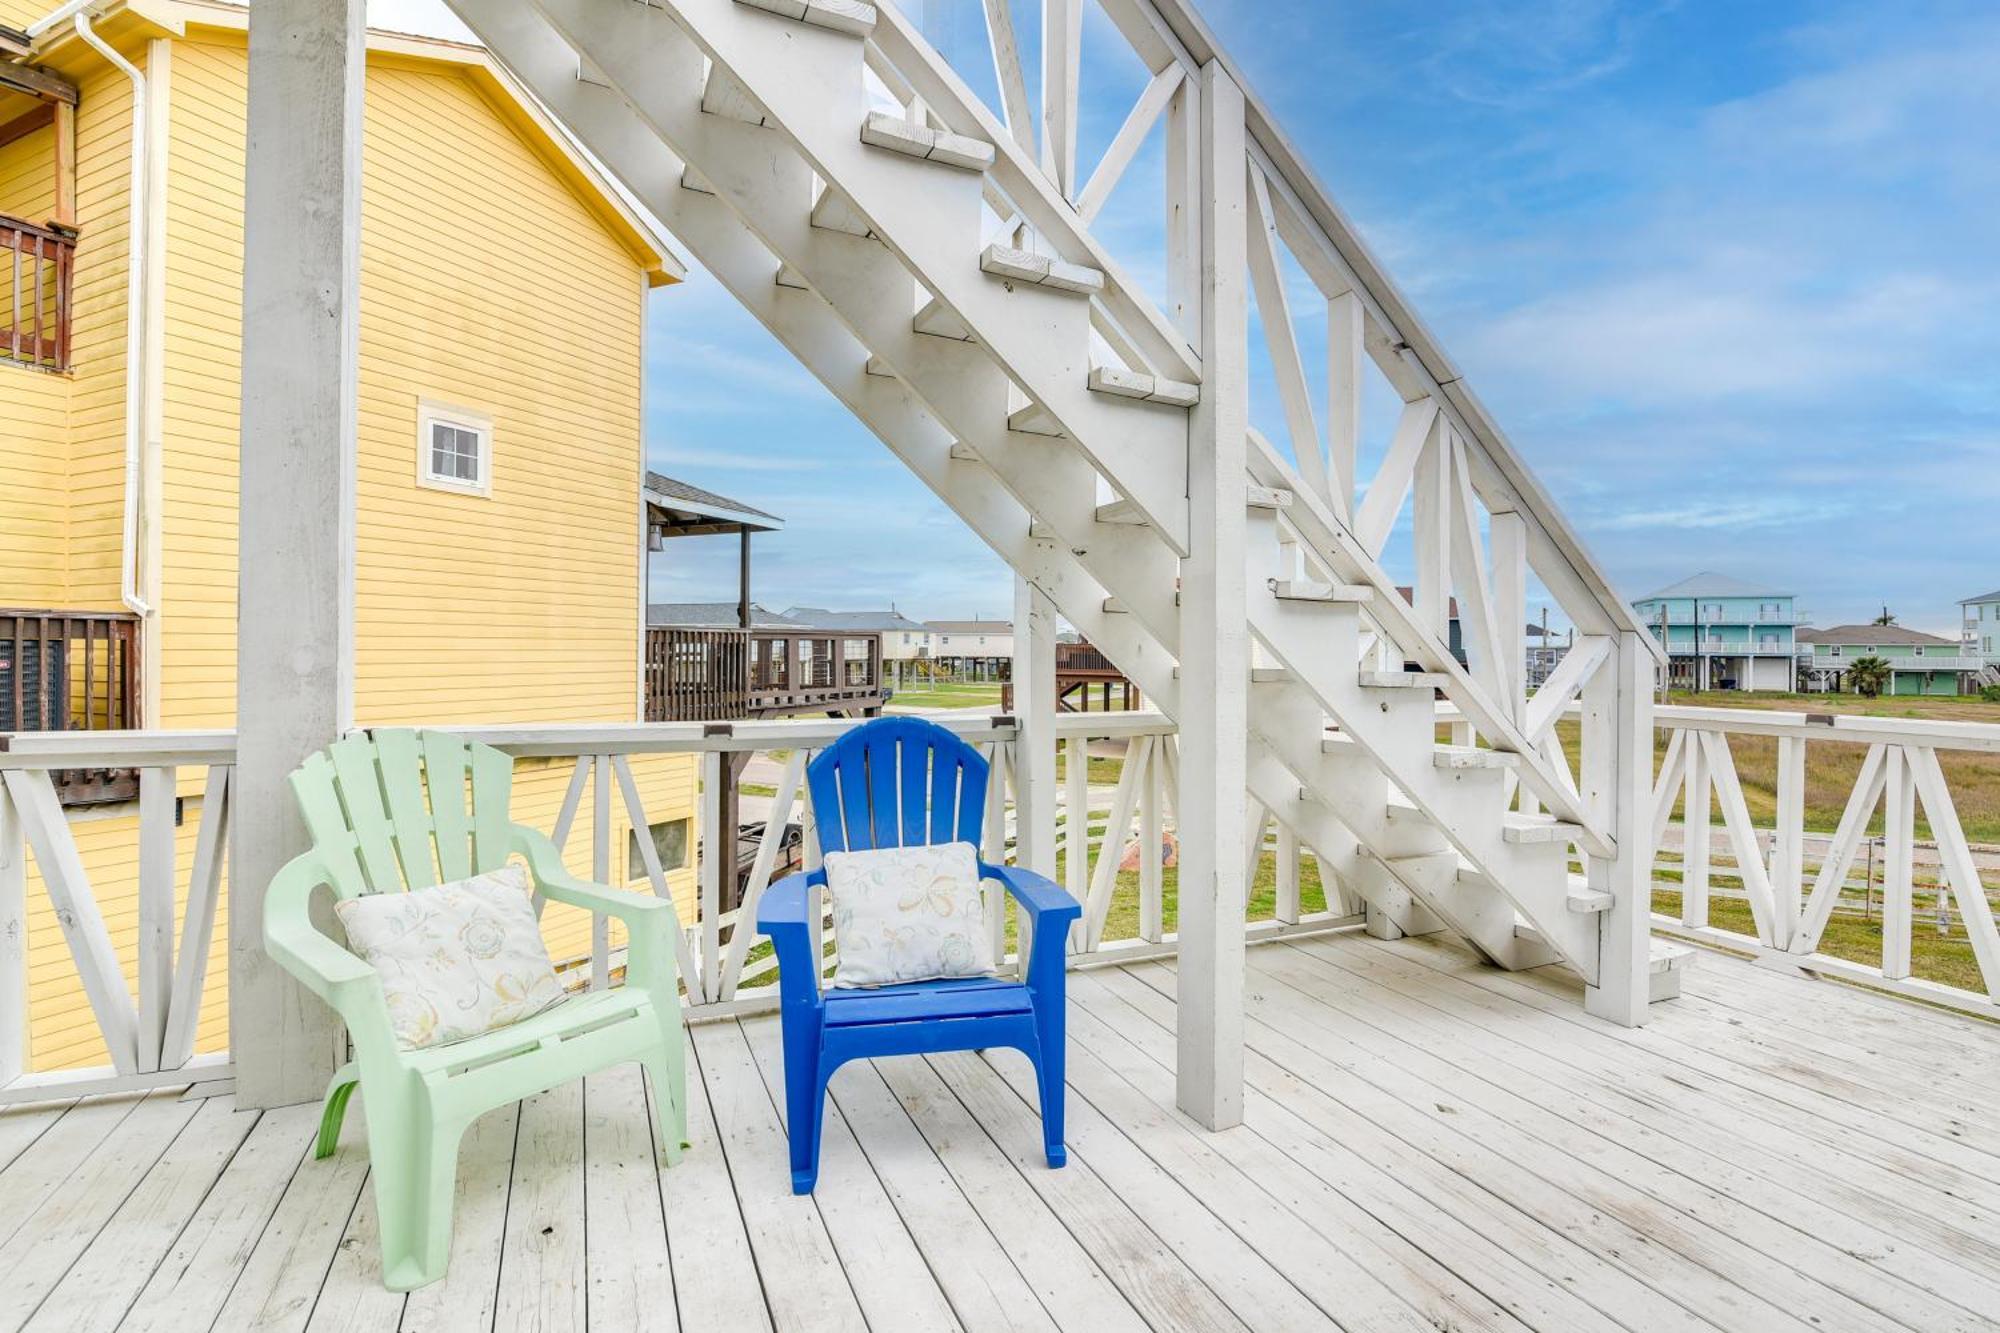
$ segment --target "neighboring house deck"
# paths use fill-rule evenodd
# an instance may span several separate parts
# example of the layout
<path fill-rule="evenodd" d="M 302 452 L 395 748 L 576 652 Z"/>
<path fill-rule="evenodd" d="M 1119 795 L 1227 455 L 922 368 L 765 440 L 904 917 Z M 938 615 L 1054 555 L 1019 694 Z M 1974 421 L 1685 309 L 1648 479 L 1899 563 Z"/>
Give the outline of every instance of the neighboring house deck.
<path fill-rule="evenodd" d="M 0 1112 L 0 1231 L 8 1274 L 0 1323 L 85 1329 L 532 1328 L 665 1329 L 1533 1329 L 1979 1329 L 2000 1309 L 2000 1138 L 1988 1113 L 2000 1089 L 2000 1029 L 1834 985 L 1778 976 L 1718 955 L 1701 957 L 1682 999 L 1633 1032 L 1586 1017 L 1562 973 L 1501 974 L 1434 942 L 1378 942 L 1356 931 L 1251 949 L 1247 1123 L 1212 1137 L 1174 1112 L 1174 969 L 1164 962 L 1098 969 L 1072 976 L 1069 1168 L 1042 1167 L 1030 1075 L 1013 1053 L 895 1058 L 836 1075 L 818 1196 L 787 1192 L 777 1020 L 732 1018 L 694 1028 L 693 1147 L 679 1166 L 655 1175 L 636 1068 L 565 1086 L 477 1122 L 461 1159 L 456 1251 L 447 1281 L 406 1298 L 381 1288 L 359 1123 L 326 1162 L 307 1156 L 314 1108 L 237 1113 L 230 1098 L 109 1100 Z"/>

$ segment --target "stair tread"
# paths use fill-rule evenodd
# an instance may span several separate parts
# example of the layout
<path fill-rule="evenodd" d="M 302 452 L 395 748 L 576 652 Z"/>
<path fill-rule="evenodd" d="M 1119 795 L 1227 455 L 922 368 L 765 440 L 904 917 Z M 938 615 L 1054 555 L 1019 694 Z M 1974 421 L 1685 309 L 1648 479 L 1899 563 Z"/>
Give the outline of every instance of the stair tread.
<path fill-rule="evenodd" d="M 1120 367 L 1098 365 L 1091 368 L 1088 377 L 1088 386 L 1092 391 L 1135 401 L 1148 401 L 1190 408 L 1199 401 L 1200 385 L 1169 379 Z"/>
<path fill-rule="evenodd" d="M 936 298 L 932 298 L 913 316 L 912 327 L 915 332 L 956 341 L 971 342 L 975 340 L 968 326 Z"/>
<path fill-rule="evenodd" d="M 987 246 L 981 253 L 980 268 L 992 276 L 1075 295 L 1087 296 L 1103 290 L 1104 276 L 1101 270 L 1071 263 L 1033 252 L 996 243 Z"/>
<path fill-rule="evenodd" d="M 1519 844 L 1544 843 L 1570 840 L 1584 831 L 1581 825 L 1540 816 L 1529 816 L 1507 812 L 1502 819 L 1502 832 L 1504 840 Z"/>
<path fill-rule="evenodd" d="M 872 230 L 845 195 L 830 185 L 823 185 L 810 213 L 810 224 L 820 229 L 839 231 L 847 234 L 866 237 L 874 235 Z"/>
<path fill-rule="evenodd" d="M 1373 589 L 1364 585 L 1341 584 L 1306 580 L 1289 580 L 1273 579 L 1268 582 L 1272 592 L 1279 600 L 1349 605 L 1362 604 L 1373 601 Z"/>
<path fill-rule="evenodd" d="M 1441 673 L 1394 670 L 1364 670 L 1359 673 L 1360 685 L 1371 688 L 1440 688 L 1447 683 L 1448 677 Z"/>
<path fill-rule="evenodd" d="M 737 0 L 740 4 L 819 27 L 863 37 L 870 35 L 877 20 L 876 7 L 861 0 Z"/>
<path fill-rule="evenodd" d="M 1518 766 L 1520 756 L 1514 753 L 1473 746 L 1440 745 L 1433 750 L 1433 765 L 1442 768 L 1482 769 L 1510 769 Z"/>
<path fill-rule="evenodd" d="M 700 108 L 703 112 L 758 126 L 768 123 L 763 107 L 733 73 L 720 64 L 710 64 L 704 79 Z"/>
<path fill-rule="evenodd" d="M 1031 434 L 1054 438 L 1065 438 L 1064 434 L 1049 414 L 1040 405 L 1031 403 L 1010 413 L 1008 420 L 1008 429 L 1025 434 Z"/>
<path fill-rule="evenodd" d="M 860 130 L 862 141 L 868 145 L 964 170 L 983 171 L 993 165 L 994 146 L 979 139 L 922 126 L 889 112 L 870 112 Z"/>
<path fill-rule="evenodd" d="M 1649 972 L 1660 972 L 1685 967 L 1696 951 L 1691 947 L 1654 936 L 1649 939 Z"/>

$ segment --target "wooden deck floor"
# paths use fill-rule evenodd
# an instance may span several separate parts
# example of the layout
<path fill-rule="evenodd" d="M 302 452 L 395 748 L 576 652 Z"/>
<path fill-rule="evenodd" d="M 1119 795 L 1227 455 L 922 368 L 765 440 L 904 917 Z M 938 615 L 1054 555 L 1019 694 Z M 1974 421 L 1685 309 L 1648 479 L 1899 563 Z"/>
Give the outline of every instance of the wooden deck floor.
<path fill-rule="evenodd" d="M 461 1161 L 455 1258 L 447 1281 L 405 1299 L 382 1290 L 358 1123 L 330 1161 L 306 1158 L 313 1108 L 254 1113 L 165 1093 L 0 1114 L 0 1329 L 321 1329 L 1062 1330 L 1556 1329 L 1943 1330 L 2000 1326 L 2000 1029 L 1706 955 L 1650 1028 L 1626 1033 L 1586 1019 L 1561 976 L 1487 971 L 1448 946 L 1344 936 L 1252 950 L 1248 1123 L 1225 1135 L 1200 1134 L 1173 1112 L 1173 970 L 1158 964 L 1074 976 L 1068 1169 L 1041 1166 L 1031 1080 L 1012 1055 L 915 1057 L 847 1068 L 836 1079 L 818 1196 L 796 1200 L 787 1189 L 775 1020 L 734 1021 L 695 1029 L 694 1150 L 671 1172 L 652 1170 L 642 1082 L 624 1069 L 496 1113 L 474 1126 Z"/>

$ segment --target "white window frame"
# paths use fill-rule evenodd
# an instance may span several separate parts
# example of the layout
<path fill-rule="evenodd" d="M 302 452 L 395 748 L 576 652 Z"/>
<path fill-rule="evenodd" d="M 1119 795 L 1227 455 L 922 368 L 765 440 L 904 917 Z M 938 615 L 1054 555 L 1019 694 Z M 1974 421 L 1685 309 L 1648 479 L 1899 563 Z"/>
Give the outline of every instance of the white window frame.
<path fill-rule="evenodd" d="M 422 487 L 461 494 L 489 496 L 492 491 L 493 418 L 488 414 L 472 409 L 427 399 L 419 399 L 417 419 L 417 484 Z M 478 479 L 474 481 L 440 475 L 432 469 L 432 434 L 435 425 L 443 425 L 473 433 L 478 441 Z"/>

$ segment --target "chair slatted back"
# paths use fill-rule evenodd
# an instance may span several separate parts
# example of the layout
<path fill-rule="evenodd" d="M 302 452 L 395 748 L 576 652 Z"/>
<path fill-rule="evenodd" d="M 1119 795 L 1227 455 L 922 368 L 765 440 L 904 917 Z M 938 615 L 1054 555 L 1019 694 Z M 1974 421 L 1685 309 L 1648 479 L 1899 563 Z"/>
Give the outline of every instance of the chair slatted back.
<path fill-rule="evenodd" d="M 921 718 L 878 718 L 850 731 L 811 762 L 807 775 L 819 840 L 824 851 L 864 850 L 965 841 L 980 845 L 989 770 L 986 762 L 973 747 L 944 728 Z"/>
<path fill-rule="evenodd" d="M 449 734 L 386 728 L 345 738 L 310 758 L 291 776 L 291 783 L 315 847 L 327 865 L 338 897 L 420 888 L 497 869 L 506 863 L 510 841 L 511 757 L 491 747 L 466 742 Z"/>

